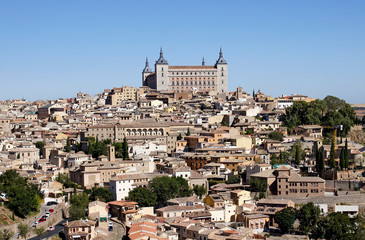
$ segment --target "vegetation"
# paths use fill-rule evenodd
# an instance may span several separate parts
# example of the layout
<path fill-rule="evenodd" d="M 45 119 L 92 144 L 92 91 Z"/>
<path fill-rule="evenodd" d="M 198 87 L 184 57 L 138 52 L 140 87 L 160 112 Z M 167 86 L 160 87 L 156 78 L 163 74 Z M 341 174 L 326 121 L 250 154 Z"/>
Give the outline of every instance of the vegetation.
<path fill-rule="evenodd" d="M 177 138 L 178 141 L 182 140 L 183 137 L 182 136 L 181 131 L 177 137 Z"/>
<path fill-rule="evenodd" d="M 189 126 L 187 130 L 186 136 L 190 136 L 191 134 Z"/>
<path fill-rule="evenodd" d="M 287 207 L 275 213 L 275 220 L 278 224 L 278 226 L 282 232 L 287 233 L 289 233 L 293 228 L 294 223 L 296 219 L 297 211 L 296 209 L 291 207 Z"/>
<path fill-rule="evenodd" d="M 316 100 L 309 103 L 302 101 L 294 102 L 293 106 L 287 107 L 285 115 L 283 117 L 283 121 L 284 125 L 290 129 L 296 126 L 301 125 L 318 125 L 335 127 L 337 125 L 343 125 L 343 130 L 339 135 L 346 136 L 350 130 L 351 126 L 358 122 L 356 118 L 355 112 L 353 108 L 343 100 L 337 98 L 333 96 L 328 96 L 322 100 Z"/>
<path fill-rule="evenodd" d="M 69 209 L 69 221 L 78 220 L 86 217 L 86 208 L 88 207 L 89 199 L 88 195 L 84 192 L 80 194 L 75 194 L 72 196 L 70 201 L 71 205 Z"/>
<path fill-rule="evenodd" d="M 91 190 L 89 198 L 90 201 L 101 200 L 99 201 L 108 202 L 113 201 L 114 199 L 112 192 L 108 189 L 103 187 L 93 187 Z"/>
<path fill-rule="evenodd" d="M 21 223 L 18 225 L 19 235 L 20 236 L 25 239 L 26 239 L 30 231 L 30 227 L 26 224 Z"/>
<path fill-rule="evenodd" d="M 273 140 L 277 140 L 282 142 L 284 140 L 284 136 L 282 132 L 274 131 L 269 133 L 269 138 Z"/>
<path fill-rule="evenodd" d="M 92 155 L 93 158 L 97 158 L 102 155 L 107 156 L 108 154 L 108 150 L 107 145 L 111 143 L 111 140 L 108 139 L 103 141 L 99 141 L 97 137 L 95 141 L 95 138 L 93 137 L 89 137 L 88 140 L 88 149 L 87 153 Z"/>
<path fill-rule="evenodd" d="M 45 234 L 46 230 L 45 227 L 40 227 L 33 229 L 33 231 L 41 240 L 41 237 Z"/>
<path fill-rule="evenodd" d="M 207 192 L 207 188 L 203 185 L 195 185 L 193 188 L 194 193 L 201 199 L 203 195 L 205 195 Z"/>
<path fill-rule="evenodd" d="M 302 149 L 302 145 L 301 141 L 297 140 L 298 141 L 295 141 L 291 147 L 290 151 L 289 151 L 292 158 L 293 159 L 294 159 L 295 164 L 299 165 L 301 161 L 301 160 L 305 159 L 305 156 L 306 154 L 303 148 Z"/>
<path fill-rule="evenodd" d="M 250 181 L 250 185 L 251 191 L 256 192 L 266 192 L 268 187 L 267 181 L 265 179 L 255 178 L 251 178 Z"/>
<path fill-rule="evenodd" d="M 113 146 L 115 146 L 115 151 L 116 155 L 114 155 L 118 158 L 121 158 L 127 160 L 129 159 L 128 144 L 126 137 L 124 137 L 123 142 L 119 142 L 113 143 Z"/>
<path fill-rule="evenodd" d="M 252 135 L 253 134 L 253 130 L 251 129 L 247 129 L 246 131 L 246 135 Z"/>
<path fill-rule="evenodd" d="M 335 139 L 334 138 L 331 144 L 330 156 L 328 162 L 328 166 L 332 169 L 334 169 L 336 167 L 335 158 L 336 153 L 335 148 L 335 142 L 334 144 Z"/>
<path fill-rule="evenodd" d="M 333 239 L 344 240 L 351 239 L 355 240 L 361 239 L 365 239 L 364 230 L 364 219 L 359 216 L 355 218 L 350 218 L 347 214 L 337 213 L 332 213 L 327 216 L 320 218 L 316 226 L 311 233 L 311 237 L 315 239 Z"/>
<path fill-rule="evenodd" d="M 76 185 L 69 177 L 67 173 L 59 173 L 57 177 L 56 176 L 56 181 L 57 181 L 62 184 L 64 188 L 75 188 L 76 186 Z"/>
<path fill-rule="evenodd" d="M 229 176 L 227 182 L 225 183 L 229 184 L 240 183 L 240 179 L 239 175 L 231 175 L 233 176 Z"/>
<path fill-rule="evenodd" d="M 311 202 L 308 203 L 302 206 L 298 212 L 297 217 L 300 222 L 300 227 L 298 228 L 306 234 L 312 229 L 316 226 L 319 220 L 320 215 L 320 211 L 319 207 L 316 206 Z"/>
<path fill-rule="evenodd" d="M 14 235 L 14 233 L 8 229 L 4 229 L 0 231 L 0 240 L 10 240 Z"/>
<path fill-rule="evenodd" d="M 71 147 L 70 140 L 71 139 L 67 138 L 65 149 L 66 152 L 71 152 Z"/>
<path fill-rule="evenodd" d="M 0 192 L 7 193 L 7 198 L 10 200 L 4 205 L 15 213 L 18 217 L 24 217 L 28 215 L 32 212 L 39 210 L 43 196 L 38 185 L 33 184 L 28 182 L 28 179 L 21 176 L 14 170 L 8 170 L 0 176 Z"/>
<path fill-rule="evenodd" d="M 40 150 L 39 153 L 40 157 L 45 157 L 43 156 L 44 154 L 44 150 L 45 142 L 43 141 L 40 141 L 36 142 L 35 146 Z"/>
<path fill-rule="evenodd" d="M 177 177 L 171 177 L 163 176 L 161 177 L 157 177 L 150 181 L 148 187 L 152 192 L 156 194 L 157 198 L 157 204 L 161 206 L 162 204 L 162 206 L 166 205 L 167 200 L 174 198 L 192 196 L 193 192 L 189 186 L 187 180 L 181 177 L 175 178 Z"/>
<path fill-rule="evenodd" d="M 138 202 L 139 206 L 142 207 L 147 207 L 156 206 L 157 202 L 157 197 L 155 193 L 150 190 L 151 189 L 140 187 L 138 187 L 129 192 L 129 196 L 128 198 L 129 200 Z"/>

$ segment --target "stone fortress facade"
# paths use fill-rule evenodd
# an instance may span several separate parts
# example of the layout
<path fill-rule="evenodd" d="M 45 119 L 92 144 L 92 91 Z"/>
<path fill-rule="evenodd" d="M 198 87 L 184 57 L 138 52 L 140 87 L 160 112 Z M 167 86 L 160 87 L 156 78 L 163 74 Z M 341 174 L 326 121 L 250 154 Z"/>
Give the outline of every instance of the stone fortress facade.
<path fill-rule="evenodd" d="M 155 62 L 155 70 L 154 72 L 150 69 L 148 59 L 146 59 L 146 63 L 142 73 L 142 85 L 161 91 L 172 91 L 176 92 L 197 91 L 215 91 L 218 93 L 228 93 L 228 76 L 227 63 L 223 56 L 222 49 L 220 49 L 219 57 L 215 64 L 216 65 L 205 65 L 204 57 L 201 66 L 170 66 L 164 58 L 162 49 L 161 47 L 159 59 Z"/>

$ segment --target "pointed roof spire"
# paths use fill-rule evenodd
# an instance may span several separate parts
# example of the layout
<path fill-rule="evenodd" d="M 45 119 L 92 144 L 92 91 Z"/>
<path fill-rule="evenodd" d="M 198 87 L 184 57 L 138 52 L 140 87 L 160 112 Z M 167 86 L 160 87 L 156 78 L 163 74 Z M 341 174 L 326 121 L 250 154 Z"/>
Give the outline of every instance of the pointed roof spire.
<path fill-rule="evenodd" d="M 219 58 L 216 63 L 217 64 L 227 64 L 226 60 L 223 58 L 223 54 L 222 49 L 220 46 Z"/>
<path fill-rule="evenodd" d="M 205 66 L 205 60 L 203 56 L 202 62 L 202 66 Z"/>
<path fill-rule="evenodd" d="M 164 59 L 163 55 L 163 51 L 161 46 L 160 51 L 160 57 L 156 62 L 156 64 L 168 64 L 168 62 Z"/>
<path fill-rule="evenodd" d="M 143 71 L 144 72 L 152 72 L 149 66 L 148 58 L 146 56 L 146 60 L 145 67 Z"/>

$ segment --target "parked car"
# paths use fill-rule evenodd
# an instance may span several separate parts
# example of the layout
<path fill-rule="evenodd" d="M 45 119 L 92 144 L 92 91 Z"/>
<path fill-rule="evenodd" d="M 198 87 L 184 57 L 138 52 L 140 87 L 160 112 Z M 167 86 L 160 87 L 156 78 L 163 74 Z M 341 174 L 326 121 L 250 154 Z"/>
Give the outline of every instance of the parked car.
<path fill-rule="evenodd" d="M 50 212 L 46 212 L 44 216 L 48 217 L 52 214 Z"/>
<path fill-rule="evenodd" d="M 54 211 L 54 209 L 49 209 L 48 211 L 51 213 L 55 212 Z"/>
<path fill-rule="evenodd" d="M 44 218 L 42 218 L 37 222 L 41 223 L 47 220 Z"/>
<path fill-rule="evenodd" d="M 110 222 L 108 224 L 108 231 L 113 231 L 113 224 L 114 223 Z"/>
<path fill-rule="evenodd" d="M 36 227 L 37 224 L 38 226 L 39 222 L 37 221 L 35 222 L 34 222 L 32 226 L 35 227 Z"/>
<path fill-rule="evenodd" d="M 50 201 L 49 203 L 48 201 L 46 205 L 49 206 L 56 205 L 59 203 L 55 201 Z"/>

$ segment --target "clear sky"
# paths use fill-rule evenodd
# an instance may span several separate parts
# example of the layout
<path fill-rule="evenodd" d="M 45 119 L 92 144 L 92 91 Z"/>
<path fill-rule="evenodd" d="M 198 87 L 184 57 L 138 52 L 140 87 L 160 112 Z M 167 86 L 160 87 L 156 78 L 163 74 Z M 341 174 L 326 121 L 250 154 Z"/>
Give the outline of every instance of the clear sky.
<path fill-rule="evenodd" d="M 284 94 L 303 94 L 319 98 L 332 95 L 342 98 L 351 103 L 365 103 L 365 1 L 359 0 L 294 0 L 208 1 L 174 1 L 160 1 L 62 0 L 56 1 L 20 0 L 18 1 L 2 1 L 0 7 L 0 99 L 25 98 L 29 100 L 66 98 L 75 96 L 78 90 L 93 95 L 109 88 L 127 85 L 138 87 L 141 85 L 141 75 L 146 55 L 150 60 L 150 67 L 157 59 L 161 45 L 164 50 L 164 55 L 170 65 L 199 65 L 204 55 L 207 65 L 213 65 L 218 57 L 220 45 L 228 64 L 229 91 L 239 86 L 249 93 L 259 89 L 274 97 Z"/>

